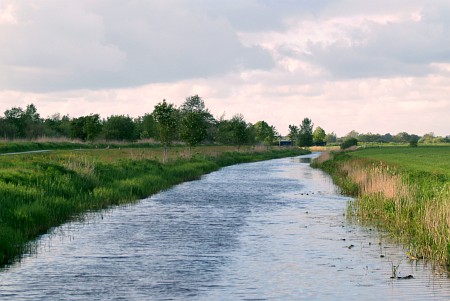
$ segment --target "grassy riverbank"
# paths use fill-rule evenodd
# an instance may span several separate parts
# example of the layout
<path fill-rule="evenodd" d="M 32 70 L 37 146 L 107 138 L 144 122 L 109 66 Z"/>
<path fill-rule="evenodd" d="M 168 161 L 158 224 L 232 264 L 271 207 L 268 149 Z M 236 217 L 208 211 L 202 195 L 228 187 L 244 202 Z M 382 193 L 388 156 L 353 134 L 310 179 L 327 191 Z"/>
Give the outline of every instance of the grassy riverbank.
<path fill-rule="evenodd" d="M 202 175 L 228 165 L 304 154 L 306 151 L 295 149 L 260 151 L 248 148 L 239 152 L 232 151 L 232 147 L 200 147 L 195 149 L 193 158 L 188 158 L 189 152 L 184 148 L 178 148 L 171 151 L 169 164 L 160 163 L 163 150 L 154 148 L 126 149 L 114 149 L 71 151 L 58 151 L 36 154 L 27 154 L 0 156 L 0 265 L 10 262 L 33 245 L 28 243 L 51 228 L 74 218 L 87 211 L 96 210 L 119 204 L 129 203 L 148 196 L 182 182 L 197 179 Z"/>
<path fill-rule="evenodd" d="M 344 193 L 356 196 L 356 200 L 350 204 L 348 214 L 364 224 L 375 225 L 388 231 L 408 247 L 411 258 L 423 258 L 432 260 L 438 264 L 450 266 L 450 146 L 435 146 L 414 148 L 406 147 L 372 148 L 363 149 L 352 152 L 337 153 L 330 156 L 329 160 L 318 161 L 314 165 L 323 169 L 332 175 L 337 185 L 341 187 Z"/>

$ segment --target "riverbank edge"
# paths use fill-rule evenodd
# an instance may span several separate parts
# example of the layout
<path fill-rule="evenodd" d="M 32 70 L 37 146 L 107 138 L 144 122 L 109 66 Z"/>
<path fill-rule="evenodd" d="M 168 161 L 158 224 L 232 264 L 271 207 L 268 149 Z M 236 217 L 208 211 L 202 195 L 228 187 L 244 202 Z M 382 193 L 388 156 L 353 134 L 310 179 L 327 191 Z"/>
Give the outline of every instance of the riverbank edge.
<path fill-rule="evenodd" d="M 113 162 L 89 161 L 79 156 L 63 157 L 56 154 L 27 156 L 28 160 L 20 160 L 21 170 L 6 173 L 3 169 L 0 178 L 0 202 L 1 206 L 0 219 L 0 267 L 19 261 L 22 254 L 30 252 L 36 247 L 33 243 L 40 235 L 47 233 L 50 229 L 82 216 L 85 212 L 102 210 L 115 205 L 130 204 L 181 183 L 198 179 L 202 176 L 230 165 L 303 155 L 311 152 L 301 149 L 286 149 L 252 152 L 224 152 L 215 156 L 198 155 L 190 159 L 179 159 L 163 164 L 156 160 L 127 158 Z M 15 161 L 11 156 L 11 166 L 20 161 Z"/>
<path fill-rule="evenodd" d="M 319 168 L 331 175 L 334 183 L 340 188 L 342 193 L 356 198 L 347 205 L 347 217 L 365 226 L 374 227 L 389 233 L 391 237 L 404 245 L 407 250 L 406 256 L 410 260 L 428 260 L 436 266 L 442 267 L 448 271 L 450 266 L 450 187 L 446 175 L 413 171 L 378 160 L 352 157 L 350 152 L 325 152 L 310 165 L 315 168 Z"/>

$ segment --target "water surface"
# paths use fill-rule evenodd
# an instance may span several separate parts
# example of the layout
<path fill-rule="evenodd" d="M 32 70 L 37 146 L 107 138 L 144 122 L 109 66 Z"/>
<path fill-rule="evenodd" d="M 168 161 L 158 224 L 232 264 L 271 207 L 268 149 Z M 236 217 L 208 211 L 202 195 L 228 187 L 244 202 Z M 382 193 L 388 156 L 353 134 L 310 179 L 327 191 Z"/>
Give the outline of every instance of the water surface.
<path fill-rule="evenodd" d="M 310 169 L 308 162 L 313 155 L 231 166 L 205 176 L 201 180 L 185 183 L 141 201 L 137 204 L 88 215 L 84 222 L 73 222 L 55 229 L 52 234 L 43 236 L 37 253 L 0 272 L 0 300 L 299 300 L 447 300 L 450 296 L 450 280 L 444 275 L 433 273 L 427 265 L 408 261 L 402 248 L 381 241 L 379 233 L 347 222 L 344 213 L 349 198 L 340 195 L 328 176 L 319 170 Z M 404 280 L 391 279 L 393 265 L 398 265 L 398 276 L 413 275 L 414 279 Z"/>

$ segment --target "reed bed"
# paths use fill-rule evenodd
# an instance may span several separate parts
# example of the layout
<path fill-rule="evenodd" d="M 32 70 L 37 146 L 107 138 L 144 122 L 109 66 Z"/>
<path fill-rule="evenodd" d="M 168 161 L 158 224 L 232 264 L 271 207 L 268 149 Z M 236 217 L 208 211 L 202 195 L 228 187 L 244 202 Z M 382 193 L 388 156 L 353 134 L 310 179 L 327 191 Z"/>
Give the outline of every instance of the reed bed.
<path fill-rule="evenodd" d="M 377 226 L 382 229 L 388 231 L 408 248 L 413 257 L 428 259 L 442 266 L 450 266 L 450 184 L 449 177 L 445 174 L 427 169 L 419 170 L 404 164 L 387 163 L 378 159 L 364 158 L 362 154 L 358 152 L 335 154 L 331 159 L 314 162 L 315 166 L 323 169 L 331 174 L 334 180 L 342 189 L 344 193 L 353 195 L 357 198 L 349 204 L 348 212 L 350 217 L 364 224 Z M 450 160 L 450 151 L 447 156 L 440 157 L 443 161 Z M 403 157 L 403 161 L 408 160 Z"/>
<path fill-rule="evenodd" d="M 97 149 L 73 151 L 58 151 L 36 154 L 25 154 L 10 156 L 0 156 L 0 265 L 7 264 L 20 258 L 21 253 L 28 252 L 33 246 L 32 241 L 40 235 L 47 232 L 52 228 L 79 216 L 87 211 L 98 210 L 115 205 L 131 203 L 182 182 L 197 179 L 204 174 L 231 164 L 304 154 L 305 151 L 295 149 L 266 151 L 248 148 L 239 152 L 232 151 L 232 147 L 199 147 L 194 149 L 193 154 L 188 157 L 186 148 L 175 148 L 170 151 L 170 162 L 162 164 L 162 149 L 155 148 L 123 149 Z"/>

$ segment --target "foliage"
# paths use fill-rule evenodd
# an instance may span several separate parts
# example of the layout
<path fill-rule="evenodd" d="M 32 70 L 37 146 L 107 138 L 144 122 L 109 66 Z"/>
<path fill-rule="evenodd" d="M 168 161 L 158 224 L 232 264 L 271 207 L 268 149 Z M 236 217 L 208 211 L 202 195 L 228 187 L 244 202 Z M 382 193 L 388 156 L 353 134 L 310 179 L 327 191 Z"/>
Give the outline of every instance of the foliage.
<path fill-rule="evenodd" d="M 314 130 L 313 135 L 313 144 L 318 146 L 322 146 L 326 144 L 325 138 L 326 140 L 326 134 L 324 130 L 320 127 L 318 127 Z"/>
<path fill-rule="evenodd" d="M 98 114 L 93 114 L 76 118 L 71 121 L 71 139 L 79 139 L 83 141 L 93 141 L 100 134 L 102 129 L 102 125 Z"/>
<path fill-rule="evenodd" d="M 136 118 L 135 122 L 135 126 L 136 136 L 140 139 L 156 138 L 157 136 L 157 131 L 155 121 L 152 114 L 144 114 L 146 115 Z"/>
<path fill-rule="evenodd" d="M 298 140 L 299 130 L 299 128 L 297 126 L 293 125 L 289 125 L 289 135 L 288 133 L 289 140 L 293 142 L 293 144 Z"/>
<path fill-rule="evenodd" d="M 301 125 L 300 124 L 300 129 L 298 137 L 298 145 L 302 147 L 308 146 L 312 146 L 313 144 L 313 124 L 310 118 L 304 118 Z"/>
<path fill-rule="evenodd" d="M 256 141 L 267 146 L 272 146 L 277 135 L 277 132 L 274 126 L 270 126 L 267 122 L 263 121 L 258 121 L 257 123 L 253 125 L 253 128 L 255 136 Z"/>
<path fill-rule="evenodd" d="M 162 103 L 158 103 L 154 108 L 154 110 L 152 114 L 155 120 L 156 125 L 158 132 L 158 136 L 160 141 L 164 147 L 164 161 L 168 160 L 167 159 L 167 150 L 168 146 L 170 146 L 177 135 L 178 125 L 178 112 L 176 108 L 171 104 L 167 104 L 165 98 Z"/>
<path fill-rule="evenodd" d="M 241 148 L 240 147 L 249 141 L 250 135 L 249 136 L 250 127 L 248 127 L 242 114 L 235 114 L 231 119 L 229 123 L 231 134 L 231 140 L 232 144 L 237 146 L 239 150 Z"/>
<path fill-rule="evenodd" d="M 356 138 L 350 137 L 351 138 L 346 138 L 340 146 L 341 149 L 346 149 L 352 146 L 356 146 L 358 144 L 358 140 Z"/>
<path fill-rule="evenodd" d="M 185 143 L 191 147 L 199 144 L 207 138 L 208 134 L 208 128 L 210 125 L 212 118 L 211 114 L 209 112 L 206 108 L 204 102 L 200 96 L 196 95 L 187 98 L 180 108 L 181 121 L 180 132 L 180 137 Z"/>
<path fill-rule="evenodd" d="M 326 134 L 325 141 L 327 143 L 336 143 L 337 141 L 337 137 L 335 133 L 333 132 Z"/>
<path fill-rule="evenodd" d="M 103 135 L 106 140 L 129 141 L 135 141 L 137 137 L 135 131 L 135 124 L 132 119 L 128 116 L 120 115 L 113 115 L 108 118 L 103 125 Z"/>

